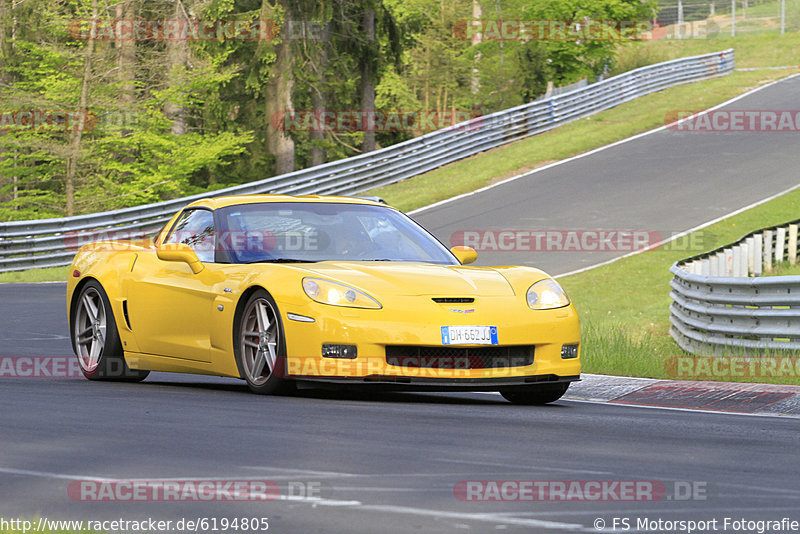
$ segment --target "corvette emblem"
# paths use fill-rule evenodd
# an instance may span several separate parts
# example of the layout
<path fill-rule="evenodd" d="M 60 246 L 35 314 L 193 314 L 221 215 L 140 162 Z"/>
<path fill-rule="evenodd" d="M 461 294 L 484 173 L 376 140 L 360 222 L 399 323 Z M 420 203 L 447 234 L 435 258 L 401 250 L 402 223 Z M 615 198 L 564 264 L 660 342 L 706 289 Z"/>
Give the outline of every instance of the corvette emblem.
<path fill-rule="evenodd" d="M 476 310 L 474 308 L 466 309 L 458 309 L 450 308 L 449 310 L 454 312 L 467 314 L 468 313 L 472 313 Z"/>

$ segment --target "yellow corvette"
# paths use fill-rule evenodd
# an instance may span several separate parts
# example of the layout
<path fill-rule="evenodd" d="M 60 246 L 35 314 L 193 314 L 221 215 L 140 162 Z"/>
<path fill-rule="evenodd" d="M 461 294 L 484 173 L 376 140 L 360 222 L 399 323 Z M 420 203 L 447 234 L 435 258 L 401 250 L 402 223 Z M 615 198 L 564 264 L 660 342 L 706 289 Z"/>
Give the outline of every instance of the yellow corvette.
<path fill-rule="evenodd" d="M 151 370 L 243 378 L 253 392 L 270 394 L 326 383 L 405 389 L 498 391 L 510 401 L 523 404 L 540 404 L 557 401 L 580 375 L 579 321 L 575 309 L 558 283 L 538 269 L 517 266 L 489 267 L 464 266 L 477 258 L 474 250 L 467 247 L 449 249 L 399 210 L 371 200 L 344 197 L 257 195 L 198 200 L 177 213 L 152 240 L 88 243 L 78 251 L 69 272 L 67 299 L 71 339 L 84 375 L 89 379 L 143 380 Z"/>

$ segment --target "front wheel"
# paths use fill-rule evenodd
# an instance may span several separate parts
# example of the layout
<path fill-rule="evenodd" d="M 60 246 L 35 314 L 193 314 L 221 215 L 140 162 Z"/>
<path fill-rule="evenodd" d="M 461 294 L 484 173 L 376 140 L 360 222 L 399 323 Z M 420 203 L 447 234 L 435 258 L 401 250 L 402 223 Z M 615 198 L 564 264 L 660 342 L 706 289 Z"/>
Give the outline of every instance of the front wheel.
<path fill-rule="evenodd" d="M 501 395 L 506 399 L 514 404 L 531 405 L 541 405 L 551 403 L 560 399 L 566 392 L 569 386 L 568 382 L 563 383 L 552 384 L 505 389 L 500 390 Z"/>
<path fill-rule="evenodd" d="M 291 392 L 293 384 L 285 379 L 286 349 L 282 325 L 277 305 L 271 295 L 260 288 L 250 296 L 237 316 L 234 326 L 234 347 L 236 362 L 241 376 L 247 383 L 252 392 L 262 394 L 279 394 Z"/>
<path fill-rule="evenodd" d="M 98 282 L 91 280 L 84 285 L 73 308 L 71 327 L 71 340 L 81 369 L 85 377 L 91 380 L 109 380 L 139 382 L 148 376 L 149 371 L 130 369 L 125 362 L 124 354 L 109 300 L 103 288 Z"/>

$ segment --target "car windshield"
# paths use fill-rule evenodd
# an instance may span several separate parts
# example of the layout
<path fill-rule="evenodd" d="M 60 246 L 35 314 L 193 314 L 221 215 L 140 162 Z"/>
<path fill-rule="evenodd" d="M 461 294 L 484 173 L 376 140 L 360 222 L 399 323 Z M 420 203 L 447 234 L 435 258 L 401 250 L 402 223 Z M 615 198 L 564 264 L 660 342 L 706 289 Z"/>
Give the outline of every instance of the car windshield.
<path fill-rule="evenodd" d="M 459 263 L 448 249 L 429 233 L 405 215 L 391 207 L 343 203 L 292 202 L 288 203 L 260 203 L 235 205 L 216 210 L 218 254 L 225 256 L 220 261 L 233 263 L 282 262 L 313 262 L 329 260 L 364 261 L 409 261 L 451 265 Z"/>

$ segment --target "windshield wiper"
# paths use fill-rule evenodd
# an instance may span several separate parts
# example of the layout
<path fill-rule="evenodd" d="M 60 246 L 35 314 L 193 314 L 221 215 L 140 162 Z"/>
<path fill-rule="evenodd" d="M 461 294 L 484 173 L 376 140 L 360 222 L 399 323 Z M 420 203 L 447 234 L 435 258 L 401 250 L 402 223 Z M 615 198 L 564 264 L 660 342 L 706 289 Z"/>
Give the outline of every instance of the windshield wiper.
<path fill-rule="evenodd" d="M 265 263 L 315 263 L 319 260 L 302 259 L 290 258 L 267 258 L 269 259 L 255 260 L 257 261 L 246 262 L 246 264 Z"/>

